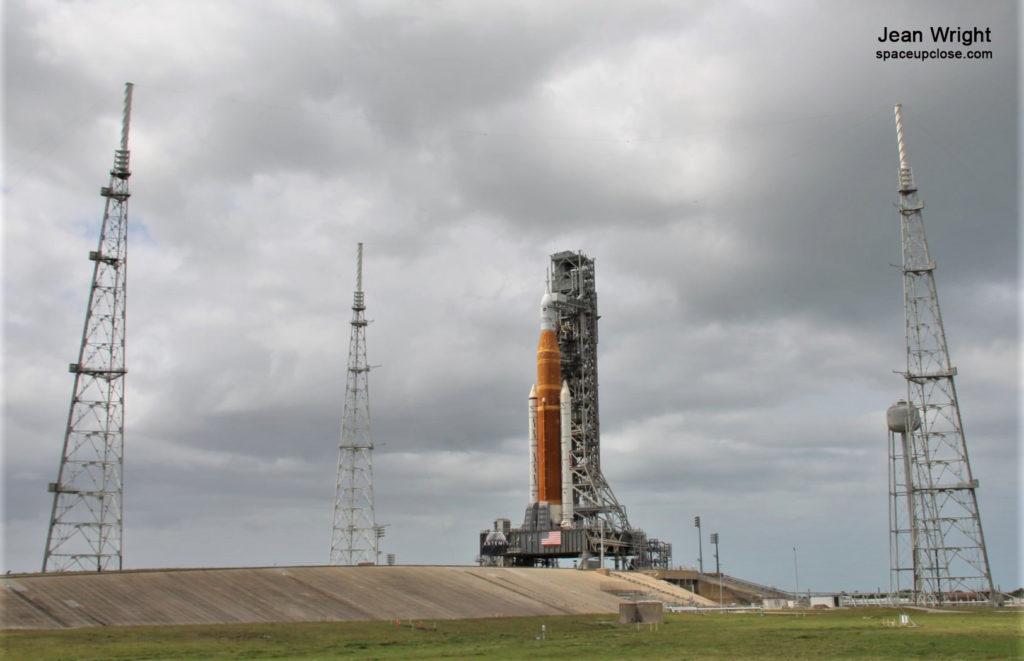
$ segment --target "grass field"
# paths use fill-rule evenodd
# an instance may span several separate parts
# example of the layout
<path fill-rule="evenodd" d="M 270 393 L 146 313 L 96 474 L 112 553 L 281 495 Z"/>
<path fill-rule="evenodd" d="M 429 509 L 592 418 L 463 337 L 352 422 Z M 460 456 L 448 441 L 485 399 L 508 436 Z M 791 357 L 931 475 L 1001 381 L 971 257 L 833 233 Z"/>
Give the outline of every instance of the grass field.
<path fill-rule="evenodd" d="M 893 627 L 901 611 L 886 609 L 856 609 L 799 613 L 733 614 L 667 614 L 662 625 L 620 625 L 614 615 L 464 620 L 459 621 L 322 623 L 100 628 L 48 631 L 0 631 L 6 658 L 39 660 L 56 659 L 571 659 L 912 659 L 1024 659 L 1024 621 L 1020 613 L 992 610 L 949 613 L 906 612 L 916 627 Z M 541 626 L 547 635 L 541 640 Z"/>

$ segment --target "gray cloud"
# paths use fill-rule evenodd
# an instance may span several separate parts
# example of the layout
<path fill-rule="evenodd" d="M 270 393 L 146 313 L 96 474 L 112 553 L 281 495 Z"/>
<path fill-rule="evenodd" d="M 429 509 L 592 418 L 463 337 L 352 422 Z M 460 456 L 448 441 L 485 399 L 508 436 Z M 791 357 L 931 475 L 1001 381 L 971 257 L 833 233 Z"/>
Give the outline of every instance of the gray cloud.
<path fill-rule="evenodd" d="M 901 276 L 892 103 L 903 102 L 911 161 L 919 184 L 966 428 L 994 573 L 1005 589 L 1020 584 L 1018 483 L 1018 44 L 1015 3 L 816 4 L 795 1 L 763 9 L 736 3 L 441 3 L 425 13 L 419 3 L 151 3 L 128 7 L 97 1 L 5 4 L 4 303 L 5 569 L 32 570 L 39 565 L 71 381 L 65 370 L 77 348 L 106 175 L 118 136 L 121 82 L 135 82 L 128 337 L 126 563 L 133 567 L 327 562 L 357 241 L 365 241 L 371 395 L 378 519 L 391 524 L 384 548 L 404 562 L 472 563 L 477 532 L 499 515 L 518 520 L 526 501 L 525 400 L 534 372 L 536 309 L 550 252 L 581 248 L 597 261 L 601 320 L 600 365 L 604 471 L 633 522 L 674 545 L 676 564 L 695 565 L 693 514 L 722 534 L 725 571 L 788 588 L 798 546 L 802 588 L 873 589 L 888 577 L 884 409 L 905 391 Z M 994 60 L 883 63 L 873 58 L 882 25 L 992 25 Z"/>

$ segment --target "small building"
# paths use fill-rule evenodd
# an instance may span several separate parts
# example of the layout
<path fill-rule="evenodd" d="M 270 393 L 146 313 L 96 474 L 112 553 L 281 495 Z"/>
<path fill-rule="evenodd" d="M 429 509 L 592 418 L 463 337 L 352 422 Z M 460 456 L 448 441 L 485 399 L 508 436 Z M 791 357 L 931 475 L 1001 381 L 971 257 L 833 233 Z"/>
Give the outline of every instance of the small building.
<path fill-rule="evenodd" d="M 623 624 L 639 623 L 648 624 L 659 624 L 663 623 L 663 603 L 659 601 L 639 601 L 637 602 L 624 602 L 619 604 L 619 622 Z"/>
<path fill-rule="evenodd" d="M 840 605 L 840 595 L 812 595 L 810 598 L 810 608 L 838 608 Z"/>

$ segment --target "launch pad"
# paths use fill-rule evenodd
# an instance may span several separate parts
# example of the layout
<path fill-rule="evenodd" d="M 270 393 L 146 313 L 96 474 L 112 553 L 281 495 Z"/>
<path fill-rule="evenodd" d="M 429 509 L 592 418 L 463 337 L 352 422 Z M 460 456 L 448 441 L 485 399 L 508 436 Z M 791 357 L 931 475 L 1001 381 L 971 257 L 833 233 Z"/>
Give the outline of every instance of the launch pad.
<path fill-rule="evenodd" d="M 616 569 L 671 569 L 671 545 L 655 539 L 648 539 L 642 530 L 634 529 L 609 535 L 583 527 L 572 527 L 544 530 L 511 527 L 510 519 L 497 519 L 493 529 L 480 532 L 480 565 L 493 566 L 554 567 L 559 559 L 572 559 L 579 562 L 579 568 L 597 568 L 602 566 L 606 556 L 612 559 Z"/>
<path fill-rule="evenodd" d="M 581 252 L 566 251 L 551 255 L 548 288 L 541 302 L 541 337 L 538 350 L 538 381 L 529 395 L 530 496 L 522 526 L 513 529 L 508 518 L 497 518 L 493 529 L 480 532 L 480 564 L 499 566 L 553 566 L 559 558 L 577 558 L 584 567 L 611 557 L 616 568 L 671 568 L 671 545 L 646 536 L 645 532 L 630 525 L 624 508 L 619 504 L 601 471 L 597 360 L 598 319 L 594 261 Z"/>

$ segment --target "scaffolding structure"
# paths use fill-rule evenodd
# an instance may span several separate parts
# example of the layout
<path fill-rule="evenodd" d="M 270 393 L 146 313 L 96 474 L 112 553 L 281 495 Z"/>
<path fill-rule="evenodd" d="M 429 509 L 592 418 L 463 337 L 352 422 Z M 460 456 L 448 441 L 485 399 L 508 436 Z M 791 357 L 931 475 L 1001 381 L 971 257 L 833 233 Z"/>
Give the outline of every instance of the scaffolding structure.
<path fill-rule="evenodd" d="M 380 553 L 380 541 L 385 528 L 377 524 L 375 514 L 373 476 L 373 446 L 371 435 L 368 384 L 369 367 L 366 352 L 366 336 L 365 299 L 362 287 L 363 244 L 359 242 L 357 252 L 357 274 L 353 302 L 346 387 L 334 505 L 333 527 L 329 564 L 334 565 L 376 564 Z"/>
<path fill-rule="evenodd" d="M 557 531 L 558 544 L 552 541 L 546 514 L 538 515 L 537 505 L 528 506 L 523 528 L 512 529 L 508 519 L 497 519 L 493 530 L 480 532 L 481 563 L 551 566 L 560 558 L 581 558 L 585 564 L 595 558 L 612 557 L 616 567 L 633 569 L 650 568 L 671 569 L 671 544 L 647 537 L 646 532 L 630 525 L 625 509 L 616 498 L 601 470 L 597 359 L 598 318 L 594 260 L 580 252 L 564 251 L 551 255 L 548 285 L 552 306 L 557 316 L 555 325 L 561 359 L 561 376 L 567 385 L 570 402 L 569 412 L 562 411 L 563 429 L 567 419 L 570 431 L 570 454 L 567 477 L 571 482 L 571 503 L 563 503 L 563 513 L 571 506 L 572 516 L 569 527 Z M 536 471 L 536 463 L 531 463 L 531 473 Z"/>
<path fill-rule="evenodd" d="M 98 247 L 88 255 L 94 266 L 78 360 L 69 366 L 74 382 L 57 481 L 47 485 L 54 497 L 41 571 L 100 571 L 123 568 L 123 478 L 126 287 L 129 180 L 130 175 L 128 141 L 133 85 L 126 82 L 120 146 L 115 151 L 108 185 L 99 190 L 105 201 Z"/>
<path fill-rule="evenodd" d="M 919 198 L 905 148 L 901 106 L 894 106 L 900 162 L 899 179 L 899 212 L 902 242 L 902 266 L 906 331 L 906 397 L 888 411 L 890 494 L 890 589 L 895 598 L 922 604 L 935 604 L 962 601 L 996 601 L 997 595 L 993 587 L 976 494 L 979 484 L 971 471 L 955 385 L 956 368 L 951 364 L 933 275 L 936 267 L 929 254 L 922 215 L 924 204 Z"/>
<path fill-rule="evenodd" d="M 590 545 L 595 552 L 613 556 L 632 556 L 635 564 L 669 568 L 671 550 L 655 540 L 648 540 L 644 534 L 630 525 L 625 508 L 619 503 L 601 470 L 597 356 L 598 330 L 598 316 L 594 261 L 581 252 L 564 251 L 551 255 L 550 287 L 556 312 L 562 374 L 567 383 L 571 397 L 571 449 L 570 472 L 572 482 L 573 526 L 588 530 Z"/>

